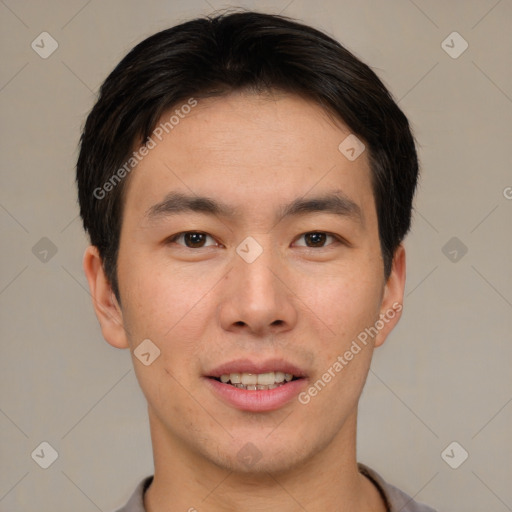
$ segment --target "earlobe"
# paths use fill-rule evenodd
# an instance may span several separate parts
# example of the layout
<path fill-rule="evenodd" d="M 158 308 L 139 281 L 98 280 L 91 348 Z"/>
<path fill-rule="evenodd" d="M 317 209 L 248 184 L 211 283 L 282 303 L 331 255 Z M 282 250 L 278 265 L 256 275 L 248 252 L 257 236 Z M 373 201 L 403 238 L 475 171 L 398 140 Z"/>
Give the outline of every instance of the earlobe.
<path fill-rule="evenodd" d="M 403 302 L 406 274 L 406 260 L 405 249 L 401 243 L 396 250 L 393 259 L 391 273 L 385 285 L 382 303 L 381 304 L 380 319 L 382 327 L 375 339 L 375 347 L 382 345 L 389 334 L 399 321 L 403 307 Z"/>
<path fill-rule="evenodd" d="M 89 246 L 84 253 L 83 262 L 83 268 L 88 281 L 94 309 L 102 330 L 102 334 L 108 343 L 117 348 L 128 348 L 129 346 L 123 322 L 122 310 L 117 301 L 113 292 L 109 281 L 104 271 L 103 263 L 96 246 Z"/>

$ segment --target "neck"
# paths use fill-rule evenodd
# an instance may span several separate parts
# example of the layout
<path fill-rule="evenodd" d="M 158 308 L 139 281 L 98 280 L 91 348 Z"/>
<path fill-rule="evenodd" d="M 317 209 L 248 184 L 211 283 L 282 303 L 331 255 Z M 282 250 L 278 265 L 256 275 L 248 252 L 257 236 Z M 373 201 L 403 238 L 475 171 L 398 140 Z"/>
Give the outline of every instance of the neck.
<path fill-rule="evenodd" d="M 234 512 L 242 510 L 277 512 L 302 512 L 306 510 L 335 510 L 341 512 L 370 510 L 384 512 L 385 508 L 379 493 L 372 483 L 358 472 L 355 449 L 356 442 L 356 412 L 347 420 L 337 436 L 327 445 L 299 464 L 281 471 L 236 472 L 216 464 L 202 454 L 184 445 L 182 441 L 169 433 L 150 410 L 149 414 L 155 467 L 154 479 L 144 498 L 146 512 L 175 512 L 207 510 L 211 512 Z"/>

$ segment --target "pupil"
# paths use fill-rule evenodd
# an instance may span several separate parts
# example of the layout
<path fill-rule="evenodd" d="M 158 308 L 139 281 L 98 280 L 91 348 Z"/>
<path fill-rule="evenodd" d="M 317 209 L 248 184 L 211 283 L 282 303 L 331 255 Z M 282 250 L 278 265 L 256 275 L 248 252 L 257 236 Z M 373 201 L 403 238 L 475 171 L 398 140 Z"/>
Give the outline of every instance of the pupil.
<path fill-rule="evenodd" d="M 185 235 L 186 245 L 189 247 L 203 246 L 202 245 L 204 241 L 204 236 L 206 236 L 202 233 L 188 233 L 186 234 Z"/>
<path fill-rule="evenodd" d="M 308 245 L 310 244 L 313 246 L 322 246 L 325 242 L 326 238 L 326 234 L 324 233 L 309 233 L 305 235 L 306 241 Z"/>

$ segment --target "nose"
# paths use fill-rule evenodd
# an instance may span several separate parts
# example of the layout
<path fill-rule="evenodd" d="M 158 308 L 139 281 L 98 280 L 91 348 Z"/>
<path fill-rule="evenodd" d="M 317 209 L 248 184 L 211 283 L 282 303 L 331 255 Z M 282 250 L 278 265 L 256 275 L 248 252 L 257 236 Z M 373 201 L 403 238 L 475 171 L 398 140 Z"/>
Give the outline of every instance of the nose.
<path fill-rule="evenodd" d="M 245 260 L 238 254 L 234 254 L 233 266 L 225 279 L 219 312 L 221 325 L 224 330 L 239 333 L 246 332 L 258 336 L 273 335 L 292 329 L 297 321 L 297 309 L 294 303 L 294 297 L 293 288 L 289 282 L 289 272 L 277 253 L 269 247 L 262 247 L 263 251 L 256 260 L 249 262 Z"/>

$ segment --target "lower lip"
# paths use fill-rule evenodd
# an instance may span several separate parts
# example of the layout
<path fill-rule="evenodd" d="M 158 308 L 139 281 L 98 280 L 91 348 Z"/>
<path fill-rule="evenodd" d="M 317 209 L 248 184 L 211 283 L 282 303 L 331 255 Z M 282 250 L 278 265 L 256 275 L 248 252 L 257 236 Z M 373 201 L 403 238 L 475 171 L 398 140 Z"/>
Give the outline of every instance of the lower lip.
<path fill-rule="evenodd" d="M 273 389 L 263 390 L 247 390 L 238 388 L 229 384 L 223 383 L 211 378 L 206 378 L 207 383 L 210 387 L 215 395 L 219 397 L 232 406 L 245 411 L 259 412 L 275 410 L 283 406 L 299 394 L 303 390 L 307 383 L 307 379 L 303 378 L 288 382 Z"/>

